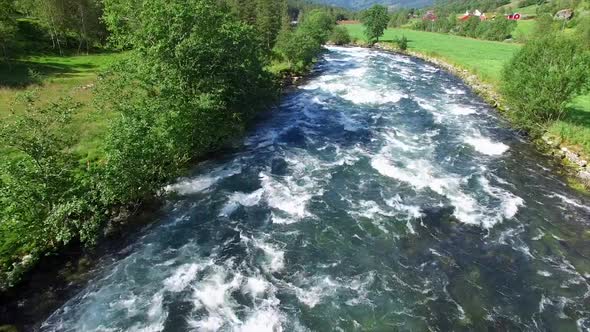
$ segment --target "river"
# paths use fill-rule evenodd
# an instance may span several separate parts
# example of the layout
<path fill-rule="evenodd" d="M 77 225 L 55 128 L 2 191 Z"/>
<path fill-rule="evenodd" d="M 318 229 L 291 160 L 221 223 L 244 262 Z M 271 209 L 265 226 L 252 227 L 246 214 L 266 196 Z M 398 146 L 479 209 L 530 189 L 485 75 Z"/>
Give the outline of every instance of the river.
<path fill-rule="evenodd" d="M 308 81 L 283 97 L 280 106 L 246 137 L 241 148 L 227 156 L 199 164 L 190 175 L 164 188 L 168 195 L 162 218 L 142 232 L 116 261 L 102 263 L 96 277 L 43 323 L 42 331 L 395 331 L 527 330 L 560 331 L 590 330 L 590 199 L 571 190 L 557 173 L 558 166 L 509 129 L 499 116 L 457 78 L 422 61 L 408 57 L 368 49 L 329 47 Z"/>

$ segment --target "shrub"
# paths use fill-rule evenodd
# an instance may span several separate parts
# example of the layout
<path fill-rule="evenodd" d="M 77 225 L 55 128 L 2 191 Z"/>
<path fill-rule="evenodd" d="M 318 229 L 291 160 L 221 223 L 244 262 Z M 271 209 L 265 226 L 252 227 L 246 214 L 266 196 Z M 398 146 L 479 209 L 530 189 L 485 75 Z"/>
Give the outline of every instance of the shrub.
<path fill-rule="evenodd" d="M 275 47 L 276 53 L 281 54 L 295 71 L 299 71 L 310 65 L 314 59 L 322 51 L 322 45 L 328 41 L 335 22 L 327 13 L 319 10 L 314 10 L 304 16 L 302 23 L 294 30 L 288 29 L 283 29 L 279 34 Z"/>
<path fill-rule="evenodd" d="M 336 45 L 345 45 L 350 43 L 351 42 L 351 38 L 346 28 L 341 26 L 338 26 L 334 28 L 330 37 L 330 41 Z"/>
<path fill-rule="evenodd" d="M 90 184 L 88 173 L 79 172 L 78 157 L 71 152 L 74 141 L 68 126 L 78 106 L 67 100 L 36 107 L 34 103 L 36 99 L 27 94 L 25 110 L 10 120 L 6 120 L 0 127 L 0 148 L 4 154 L 0 162 L 0 235 L 0 289 L 12 284 L 28 266 L 46 252 L 54 250 L 76 238 L 91 244 L 101 219 L 94 212 L 94 199 L 97 195 Z"/>
<path fill-rule="evenodd" d="M 510 106 L 509 115 L 518 127 L 528 130 L 534 134 L 538 134 L 547 123 L 560 119 L 566 110 L 566 105 L 574 97 L 587 89 L 590 79 L 590 55 L 582 47 L 579 42 L 561 35 L 554 34 L 527 43 L 504 68 L 502 91 Z"/>
<path fill-rule="evenodd" d="M 404 36 L 403 36 L 397 40 L 397 43 L 400 50 L 407 50 L 408 46 L 408 39 Z"/>

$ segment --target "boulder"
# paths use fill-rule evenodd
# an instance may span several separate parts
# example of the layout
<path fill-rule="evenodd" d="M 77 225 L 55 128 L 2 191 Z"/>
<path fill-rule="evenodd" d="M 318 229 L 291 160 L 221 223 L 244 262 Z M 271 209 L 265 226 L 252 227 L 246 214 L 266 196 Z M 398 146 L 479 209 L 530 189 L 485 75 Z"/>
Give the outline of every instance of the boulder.
<path fill-rule="evenodd" d="M 574 13 L 572 9 L 564 9 L 559 11 L 555 14 L 554 18 L 558 20 L 569 20 L 573 18 Z"/>

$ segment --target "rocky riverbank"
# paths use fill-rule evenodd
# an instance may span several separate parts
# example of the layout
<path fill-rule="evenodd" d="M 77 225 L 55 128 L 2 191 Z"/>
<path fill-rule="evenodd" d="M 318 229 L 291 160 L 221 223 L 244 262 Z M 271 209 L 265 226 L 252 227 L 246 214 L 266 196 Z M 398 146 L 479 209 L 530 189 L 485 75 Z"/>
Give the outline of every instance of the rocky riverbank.
<path fill-rule="evenodd" d="M 476 75 L 467 70 L 452 64 L 440 58 L 428 55 L 423 53 L 410 50 L 403 51 L 390 44 L 384 43 L 377 43 L 372 47 L 382 50 L 404 54 L 424 60 L 434 65 L 447 71 L 460 78 L 490 105 L 502 112 L 508 110 L 509 107 L 500 94 L 494 85 L 484 82 Z M 568 146 L 559 139 L 546 134 L 539 139 L 534 140 L 540 151 L 557 159 L 561 162 L 567 175 L 574 182 L 573 185 L 581 189 L 590 190 L 590 171 L 589 158 L 577 151 L 574 147 Z"/>

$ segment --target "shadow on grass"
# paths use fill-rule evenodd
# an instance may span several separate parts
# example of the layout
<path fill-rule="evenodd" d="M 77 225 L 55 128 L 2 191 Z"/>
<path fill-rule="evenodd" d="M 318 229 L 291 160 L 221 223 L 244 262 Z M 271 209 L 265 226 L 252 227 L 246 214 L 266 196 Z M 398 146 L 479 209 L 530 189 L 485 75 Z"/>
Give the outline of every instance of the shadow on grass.
<path fill-rule="evenodd" d="M 573 106 L 569 106 L 566 111 L 561 121 L 585 127 L 590 129 L 590 111 L 585 109 L 581 106 L 575 105 Z"/>
<path fill-rule="evenodd" d="M 0 88 L 6 87 L 11 88 L 24 88 L 31 85 L 40 83 L 41 79 L 46 76 L 54 76 L 58 75 L 63 76 L 71 76 L 96 67 L 95 65 L 89 64 L 76 64 L 75 66 L 67 64 L 54 62 L 40 63 L 25 61 L 15 61 L 8 63 L 4 62 L 0 63 Z"/>

